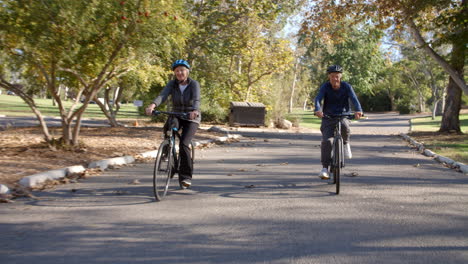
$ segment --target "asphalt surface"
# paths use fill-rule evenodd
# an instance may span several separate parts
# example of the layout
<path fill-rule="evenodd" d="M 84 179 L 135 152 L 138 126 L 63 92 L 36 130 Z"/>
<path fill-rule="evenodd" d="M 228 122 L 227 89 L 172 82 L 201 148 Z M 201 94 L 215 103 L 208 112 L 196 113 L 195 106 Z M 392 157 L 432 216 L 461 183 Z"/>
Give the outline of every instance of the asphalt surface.
<path fill-rule="evenodd" d="M 239 142 L 197 151 L 193 188 L 189 190 L 178 190 L 175 181 L 164 202 L 154 202 L 151 184 L 152 164 L 140 164 L 106 172 L 102 175 L 89 178 L 78 183 L 59 186 L 54 190 L 34 193 L 38 199 L 19 199 L 14 204 L 0 204 L 0 263 L 274 263 L 468 263 L 468 177 L 449 169 L 409 148 L 403 140 L 394 134 L 408 131 L 408 117 L 385 115 L 370 115 L 368 120 L 352 124 L 352 141 L 353 159 L 346 165 L 340 195 L 334 195 L 334 186 L 316 176 L 320 170 L 320 133 L 277 133 L 247 129 L 240 131 L 245 137 Z M 128 184 L 138 179 L 142 184 Z"/>

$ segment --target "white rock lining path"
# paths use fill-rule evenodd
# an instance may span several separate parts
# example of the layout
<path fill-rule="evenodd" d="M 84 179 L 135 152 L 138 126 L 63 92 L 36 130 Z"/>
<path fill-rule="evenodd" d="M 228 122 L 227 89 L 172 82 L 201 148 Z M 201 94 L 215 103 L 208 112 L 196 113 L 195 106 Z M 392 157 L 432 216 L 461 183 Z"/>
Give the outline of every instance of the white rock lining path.
<path fill-rule="evenodd" d="M 137 157 L 148 158 L 155 158 L 157 154 L 157 149 L 132 156 L 125 156 L 95 161 L 88 164 L 87 168 L 81 165 L 51 170 L 23 177 L 19 182 L 20 185 L 27 188 L 36 188 L 41 186 L 48 181 L 53 180 L 59 180 L 73 174 L 85 172 L 86 169 L 100 168 L 101 170 L 105 170 L 114 166 L 119 166 L 134 163 Z M 239 134 L 230 134 L 227 130 L 216 127 L 211 127 L 209 131 L 226 133 L 226 136 L 218 137 L 214 139 L 197 141 L 193 142 L 195 147 L 210 144 L 210 143 L 225 142 L 231 139 L 237 139 L 241 137 Z M 12 191 L 6 185 L 0 184 L 0 194 L 8 194 Z"/>
<path fill-rule="evenodd" d="M 426 156 L 434 158 L 437 161 L 441 163 L 446 165 L 451 168 L 459 171 L 465 174 L 468 174 L 468 165 L 466 165 L 460 162 L 455 161 L 451 159 L 437 154 L 429 149 L 425 148 L 425 146 L 421 143 L 413 139 L 409 136 L 403 133 L 399 135 L 402 137 L 408 142 L 416 148 L 422 154 Z"/>

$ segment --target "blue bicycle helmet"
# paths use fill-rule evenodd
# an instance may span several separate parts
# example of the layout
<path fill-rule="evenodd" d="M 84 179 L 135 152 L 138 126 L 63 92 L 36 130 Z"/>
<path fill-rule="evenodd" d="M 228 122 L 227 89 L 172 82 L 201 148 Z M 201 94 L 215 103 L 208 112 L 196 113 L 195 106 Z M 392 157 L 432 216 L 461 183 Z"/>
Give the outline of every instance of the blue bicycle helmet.
<path fill-rule="evenodd" d="M 188 62 L 182 59 L 178 59 L 180 60 L 176 60 L 172 65 L 172 69 L 173 71 L 176 67 L 180 66 L 183 66 L 187 68 L 188 69 L 190 69 L 190 66 Z"/>
<path fill-rule="evenodd" d="M 338 65 L 333 65 L 329 67 L 328 66 L 327 72 L 328 74 L 331 73 L 335 72 L 340 73 L 344 72 L 343 71 L 342 67 Z"/>

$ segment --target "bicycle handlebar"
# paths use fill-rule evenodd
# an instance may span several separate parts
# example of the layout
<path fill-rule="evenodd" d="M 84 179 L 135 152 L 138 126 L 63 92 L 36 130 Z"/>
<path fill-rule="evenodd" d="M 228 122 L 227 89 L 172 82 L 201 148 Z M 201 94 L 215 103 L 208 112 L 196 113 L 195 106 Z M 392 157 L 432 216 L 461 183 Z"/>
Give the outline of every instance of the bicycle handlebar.
<path fill-rule="evenodd" d="M 156 115 L 154 116 L 161 114 L 165 114 L 170 116 L 174 116 L 187 119 L 189 118 L 189 113 L 179 112 L 171 112 L 163 111 L 153 110 L 152 113 L 152 115 Z"/>
<path fill-rule="evenodd" d="M 355 114 L 353 113 L 351 114 L 342 114 L 328 115 L 324 114 L 323 117 L 326 118 L 331 119 L 340 118 L 344 118 L 342 117 L 349 119 L 355 119 Z M 362 117 L 365 115 L 360 116 Z"/>

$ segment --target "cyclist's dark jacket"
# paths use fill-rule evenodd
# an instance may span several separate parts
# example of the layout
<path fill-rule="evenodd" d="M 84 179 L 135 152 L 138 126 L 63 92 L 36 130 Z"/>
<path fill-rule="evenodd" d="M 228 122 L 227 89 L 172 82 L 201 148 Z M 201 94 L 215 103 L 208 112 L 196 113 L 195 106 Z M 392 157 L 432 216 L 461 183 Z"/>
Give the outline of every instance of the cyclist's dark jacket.
<path fill-rule="evenodd" d="M 188 112 L 196 110 L 200 113 L 198 117 L 189 121 L 200 123 L 201 119 L 200 102 L 200 86 L 198 82 L 192 79 L 188 78 L 188 85 L 182 94 L 180 90 L 179 85 L 177 80 L 173 80 L 169 81 L 165 87 L 158 96 L 153 102 L 157 107 L 162 103 L 166 101 L 169 95 L 171 95 L 172 101 L 172 111 L 177 112 Z"/>
<path fill-rule="evenodd" d="M 329 115 L 347 114 L 350 113 L 350 100 L 354 106 L 354 110 L 358 112 L 362 112 L 362 108 L 352 87 L 349 83 L 342 81 L 338 90 L 333 90 L 331 83 L 328 81 L 321 85 L 319 92 L 315 99 L 315 111 L 322 111 L 324 114 Z M 323 99 L 323 107 L 321 103 Z"/>

